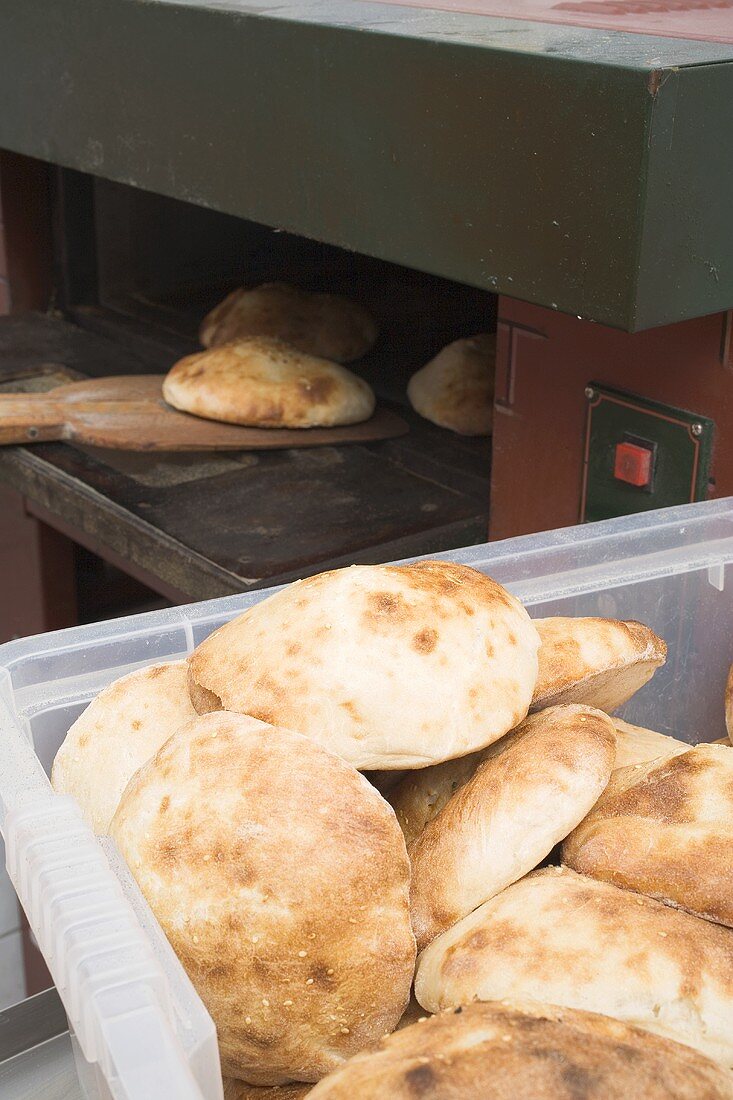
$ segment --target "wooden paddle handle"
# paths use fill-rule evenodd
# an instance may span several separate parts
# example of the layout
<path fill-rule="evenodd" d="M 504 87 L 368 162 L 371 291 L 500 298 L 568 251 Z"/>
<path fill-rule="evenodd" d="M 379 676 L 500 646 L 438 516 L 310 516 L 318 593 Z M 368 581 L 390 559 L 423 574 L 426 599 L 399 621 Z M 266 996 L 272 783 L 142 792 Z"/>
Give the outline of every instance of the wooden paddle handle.
<path fill-rule="evenodd" d="M 0 445 L 27 443 L 58 440 L 64 438 L 67 412 L 61 404 L 48 401 L 41 401 L 38 397 L 12 396 L 0 399 Z"/>

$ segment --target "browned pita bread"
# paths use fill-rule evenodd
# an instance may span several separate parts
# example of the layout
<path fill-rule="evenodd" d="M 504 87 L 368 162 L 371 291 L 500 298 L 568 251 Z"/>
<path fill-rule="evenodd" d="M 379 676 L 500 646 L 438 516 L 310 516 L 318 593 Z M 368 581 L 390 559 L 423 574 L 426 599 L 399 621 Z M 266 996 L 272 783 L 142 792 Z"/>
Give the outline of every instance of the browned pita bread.
<path fill-rule="evenodd" d="M 550 708 L 528 717 L 519 727 L 483 752 L 478 768 L 411 844 L 408 851 L 412 866 L 411 909 L 413 926 L 420 949 L 461 918 L 536 867 L 586 815 L 608 783 L 616 753 L 615 731 L 608 715 L 589 707 L 574 705 Z"/>
<path fill-rule="evenodd" d="M 331 294 L 310 292 L 280 283 L 266 283 L 254 288 L 241 288 L 228 295 L 202 322 L 199 339 L 205 347 L 212 347 L 252 337 L 264 336 L 282 340 L 306 354 L 340 362 L 347 362 L 360 358 L 373 346 L 377 336 L 377 328 L 373 319 L 361 305 L 346 298 Z"/>
<path fill-rule="evenodd" d="M 154 913 L 216 1024 L 223 1073 L 258 1085 L 316 1080 L 396 1027 L 408 1002 L 415 961 L 415 942 L 409 919 L 409 864 L 402 835 L 390 808 L 368 782 L 344 761 L 303 737 L 244 716 L 221 712 L 198 718 L 176 733 L 136 775 L 124 792 L 110 831 Z"/>
<path fill-rule="evenodd" d="M 57 792 L 68 794 L 76 799 L 96 834 L 106 833 L 125 787 L 137 770 L 150 759 L 167 739 L 196 715 L 187 691 L 186 662 L 180 661 L 152 665 L 134 671 L 116 680 L 97 695 L 70 728 L 55 758 L 52 771 L 52 785 Z"/>
<path fill-rule="evenodd" d="M 584 703 L 610 713 L 625 702 L 648 681 L 666 659 L 667 644 L 650 629 L 638 622 L 598 618 L 576 618 L 554 617 L 534 620 L 542 642 L 539 657 L 539 672 L 533 700 L 532 709 L 565 703 Z"/>
<path fill-rule="evenodd" d="M 733 1082 L 728 1072 L 691 1048 L 601 1015 L 535 1003 L 517 1004 L 477 1003 L 440 1015 L 383 1039 L 376 1051 L 359 1055 L 320 1083 L 310 1095 L 315 1100 L 498 1100 L 701 1100 L 733 1100 Z"/>
<path fill-rule="evenodd" d="M 603 1013 L 689 1045 L 729 1067 L 733 1064 L 733 931 L 665 905 L 657 901 L 562 868 L 552 867 L 532 873 L 489 901 L 434 940 L 419 957 L 414 992 L 423 1007 L 434 1012 L 479 1000 L 525 999 Z"/>
<path fill-rule="evenodd" d="M 403 566 L 354 566 L 321 574 L 296 583 L 257 604 L 205 640 L 189 658 L 189 685 L 194 706 L 201 712 L 218 708 L 250 714 L 307 735 L 362 770 L 407 770 L 465 754 L 493 742 L 525 717 L 537 674 L 538 636 L 524 607 L 500 585 L 476 570 L 449 562 L 425 561 Z"/>
<path fill-rule="evenodd" d="M 339 364 L 311 356 L 272 338 L 252 337 L 185 357 L 174 365 L 164 380 L 163 397 L 173 407 L 204 418 L 261 428 L 304 428 L 346 425 L 368 420 L 375 408 L 375 397 L 368 384 Z"/>
<path fill-rule="evenodd" d="M 490 434 L 492 429 L 495 373 L 496 334 L 485 334 L 457 340 L 446 347 L 425 366 L 413 375 L 408 384 L 407 395 L 415 411 L 435 424 L 469 436 Z"/>
<path fill-rule="evenodd" d="M 733 747 L 701 744 L 680 755 L 616 770 L 601 799 L 563 844 L 563 860 L 575 870 L 651 896 L 720 923 L 733 926 Z"/>
<path fill-rule="evenodd" d="M 256 1086 L 231 1078 L 225 1078 L 223 1082 L 224 1088 L 224 1100 L 301 1100 L 312 1091 L 312 1084 L 293 1083 L 273 1086 Z"/>

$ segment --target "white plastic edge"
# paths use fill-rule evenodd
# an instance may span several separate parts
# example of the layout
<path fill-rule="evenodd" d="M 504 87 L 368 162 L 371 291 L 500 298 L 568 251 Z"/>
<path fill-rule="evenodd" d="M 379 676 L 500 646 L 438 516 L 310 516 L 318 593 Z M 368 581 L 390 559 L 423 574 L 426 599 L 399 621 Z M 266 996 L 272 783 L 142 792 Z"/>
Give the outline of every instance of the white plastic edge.
<path fill-rule="evenodd" d="M 215 1028 L 151 914 L 145 928 L 142 897 L 136 912 L 125 896 L 103 848 L 112 842 L 98 840 L 83 819 L 74 799 L 54 794 L 30 744 L 18 729 L 8 729 L 7 712 L 0 704 L 0 775 L 6 775 L 3 749 L 20 742 L 28 747 L 22 770 L 30 782 L 5 810 L 3 827 L 7 869 L 66 1010 L 70 1025 L 86 1062 L 98 1064 L 116 1100 L 156 1100 L 165 1095 L 178 1100 L 222 1100 Z M 175 1029 L 174 1014 L 195 1016 L 200 1034 L 202 1018 L 209 1022 L 204 1057 L 199 1057 L 195 1076 Z M 179 986 L 174 1005 L 169 982 L 158 957 L 169 952 L 168 964 Z"/>

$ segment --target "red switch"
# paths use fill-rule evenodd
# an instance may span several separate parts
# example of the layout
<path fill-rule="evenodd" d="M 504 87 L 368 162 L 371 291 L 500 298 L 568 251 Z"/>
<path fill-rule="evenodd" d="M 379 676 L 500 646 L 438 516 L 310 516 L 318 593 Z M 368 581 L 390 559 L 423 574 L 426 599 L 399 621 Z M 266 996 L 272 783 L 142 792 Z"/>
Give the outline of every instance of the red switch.
<path fill-rule="evenodd" d="M 628 442 L 617 443 L 615 450 L 614 471 L 614 477 L 618 480 L 637 487 L 646 487 L 650 484 L 652 473 L 652 451 L 644 447 Z"/>

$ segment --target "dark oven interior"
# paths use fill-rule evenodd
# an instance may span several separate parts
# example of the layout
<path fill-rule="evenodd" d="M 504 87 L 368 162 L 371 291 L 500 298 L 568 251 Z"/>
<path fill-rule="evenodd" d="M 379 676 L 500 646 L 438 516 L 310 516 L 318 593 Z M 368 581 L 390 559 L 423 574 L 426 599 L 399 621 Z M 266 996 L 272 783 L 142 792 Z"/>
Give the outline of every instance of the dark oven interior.
<path fill-rule="evenodd" d="M 108 537 L 124 564 L 134 549 L 140 576 L 166 600 L 196 599 L 275 584 L 342 564 L 393 560 L 485 541 L 489 525 L 490 439 L 462 437 L 420 418 L 410 407 L 405 394 L 408 378 L 451 340 L 496 328 L 496 298 L 490 293 L 197 206 L 65 169 L 52 169 L 54 291 L 51 311 L 0 329 L 0 351 L 11 352 L 21 368 L 28 361 L 62 363 L 83 374 L 164 373 L 179 357 L 198 349 L 197 331 L 204 314 L 234 288 L 274 280 L 353 297 L 369 308 L 378 321 L 381 336 L 371 353 L 348 368 L 370 381 L 380 402 L 392 407 L 409 426 L 408 434 L 378 442 L 282 451 L 150 455 L 55 444 L 41 445 L 45 461 L 92 495 L 91 511 L 101 499 L 124 512 L 131 532 L 122 532 L 116 519 Z M 84 558 L 85 584 L 93 571 L 91 558 Z M 167 551 L 155 550 L 155 539 L 164 540 Z M 101 526 L 90 510 L 87 526 Z M 83 617 L 101 617 L 91 608 Z M 92 539 L 86 549 L 98 553 Z"/>
<path fill-rule="evenodd" d="M 62 170 L 58 190 L 57 238 L 63 267 L 58 279 L 62 311 L 85 324 L 117 324 L 121 333 L 193 348 L 201 318 L 234 287 L 278 280 L 312 290 L 326 290 L 353 297 L 366 305 L 379 321 L 380 337 L 374 350 L 352 368 L 368 379 L 382 397 L 404 404 L 408 377 L 452 339 L 495 329 L 496 298 L 493 294 L 400 266 L 131 187 Z"/>

